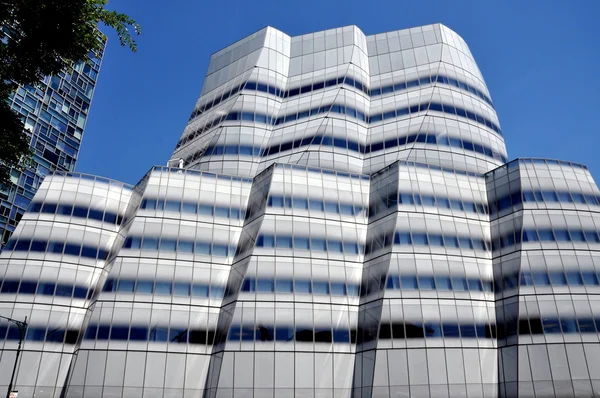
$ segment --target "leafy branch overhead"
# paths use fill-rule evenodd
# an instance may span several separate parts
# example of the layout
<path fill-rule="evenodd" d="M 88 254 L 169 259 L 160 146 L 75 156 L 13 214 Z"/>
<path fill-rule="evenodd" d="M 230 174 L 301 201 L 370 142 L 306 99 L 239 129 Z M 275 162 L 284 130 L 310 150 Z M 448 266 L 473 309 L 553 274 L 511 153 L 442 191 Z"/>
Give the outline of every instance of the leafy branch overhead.
<path fill-rule="evenodd" d="M 106 8 L 109 0 L 0 0 L 0 143 L 0 184 L 7 188 L 10 181 L 9 176 L 11 168 L 22 169 L 24 160 L 29 156 L 29 140 L 20 116 L 12 111 L 7 102 L 11 93 L 17 85 L 34 86 L 46 76 L 56 74 L 79 61 L 85 61 L 102 48 L 104 37 L 98 29 L 99 24 L 114 29 L 122 45 L 135 52 L 137 47 L 134 37 L 140 34 L 140 27 L 130 16 Z"/>

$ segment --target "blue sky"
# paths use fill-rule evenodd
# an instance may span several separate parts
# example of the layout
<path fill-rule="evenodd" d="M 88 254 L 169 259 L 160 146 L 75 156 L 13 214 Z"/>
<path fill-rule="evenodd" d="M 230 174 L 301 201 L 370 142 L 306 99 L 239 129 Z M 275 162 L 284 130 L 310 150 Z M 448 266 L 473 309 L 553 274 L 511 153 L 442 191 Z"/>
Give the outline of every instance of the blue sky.
<path fill-rule="evenodd" d="M 110 6 L 135 18 L 142 25 L 143 33 L 138 39 L 138 52 L 134 54 L 119 46 L 116 37 L 111 32 L 77 164 L 77 171 L 99 175 L 135 184 L 153 164 L 165 164 L 182 132 L 201 89 L 210 54 L 267 25 L 277 28 L 292 36 L 347 25 L 357 25 L 366 35 L 440 22 L 454 30 L 466 40 L 483 74 L 492 95 L 505 137 L 510 159 L 518 157 L 543 157 L 569 160 L 587 164 L 595 177 L 600 180 L 600 26 L 597 20 L 600 9 L 599 0 L 473 1 L 373 0 L 369 1 L 307 0 L 276 1 L 112 0 Z"/>

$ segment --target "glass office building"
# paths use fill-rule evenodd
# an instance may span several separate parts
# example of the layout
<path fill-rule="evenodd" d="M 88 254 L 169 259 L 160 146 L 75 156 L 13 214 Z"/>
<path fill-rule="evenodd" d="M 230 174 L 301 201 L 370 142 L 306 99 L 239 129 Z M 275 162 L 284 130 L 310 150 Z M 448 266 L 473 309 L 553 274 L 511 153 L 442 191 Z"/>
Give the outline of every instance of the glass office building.
<path fill-rule="evenodd" d="M 30 139 L 30 149 L 32 153 L 32 165 L 21 172 L 13 169 L 10 176 L 13 185 L 0 191 L 0 251 L 2 250 L 25 212 L 45 176 L 54 171 L 74 171 L 77 158 L 103 55 L 103 50 L 96 54 L 90 54 L 89 62 L 78 62 L 72 69 L 66 70 L 55 76 L 46 76 L 37 87 L 27 86 L 20 86 L 10 95 L 9 102 L 13 110 L 19 114 Z M 103 35 L 102 40 L 105 46 L 106 39 Z"/>
<path fill-rule="evenodd" d="M 202 92 L 167 167 L 154 167 L 134 186 L 87 175 L 59 171 L 46 178 L 0 258 L 0 315 L 30 320 L 16 381 L 19 397 L 204 397 L 215 398 L 304 397 L 308 398 L 377 397 L 587 397 L 600 393 L 600 193 L 587 168 L 572 162 L 538 159 L 507 160 L 506 147 L 491 97 L 468 46 L 457 34 L 440 24 L 368 36 L 353 26 L 293 37 L 267 27 L 212 55 Z M 0 387 L 7 385 L 18 341 L 17 329 L 5 323 L 0 324 Z"/>

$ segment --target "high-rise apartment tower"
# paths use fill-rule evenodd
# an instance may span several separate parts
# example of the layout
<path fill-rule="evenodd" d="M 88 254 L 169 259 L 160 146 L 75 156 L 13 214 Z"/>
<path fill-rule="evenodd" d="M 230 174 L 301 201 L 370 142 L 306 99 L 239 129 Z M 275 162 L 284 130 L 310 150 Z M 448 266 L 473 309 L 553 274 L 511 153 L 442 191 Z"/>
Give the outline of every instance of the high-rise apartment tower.
<path fill-rule="evenodd" d="M 32 153 L 32 165 L 23 171 L 11 170 L 11 181 L 13 185 L 0 191 L 0 251 L 2 250 L 25 212 L 45 176 L 55 171 L 74 171 L 99 72 L 106 39 L 103 35 L 99 38 L 103 43 L 103 47 L 97 54 L 90 54 L 89 61 L 76 63 L 73 68 L 65 70 L 57 75 L 47 76 L 36 86 L 20 86 L 11 94 L 9 101 L 11 106 L 21 117 L 30 140 L 30 149 Z"/>

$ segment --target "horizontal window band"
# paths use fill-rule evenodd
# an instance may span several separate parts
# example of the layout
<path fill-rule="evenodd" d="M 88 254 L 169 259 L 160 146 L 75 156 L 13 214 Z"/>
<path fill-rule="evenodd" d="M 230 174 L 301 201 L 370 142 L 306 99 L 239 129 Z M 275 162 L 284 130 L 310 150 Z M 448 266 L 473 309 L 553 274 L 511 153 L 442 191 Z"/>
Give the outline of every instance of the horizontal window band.
<path fill-rule="evenodd" d="M 557 229 L 537 229 L 525 228 L 521 231 L 512 231 L 499 237 L 492 239 L 492 251 L 495 251 L 523 243 L 543 243 L 547 242 L 570 243 L 584 243 L 593 244 L 600 243 L 600 238 L 598 231 L 592 230 L 566 229 L 567 228 Z"/>
<path fill-rule="evenodd" d="M 70 217 L 96 220 L 102 222 L 120 225 L 124 222 L 124 217 L 112 212 L 89 208 L 88 207 L 65 204 L 52 203 L 48 202 L 32 202 L 26 212 L 32 213 L 53 214 Z"/>
<path fill-rule="evenodd" d="M 294 149 L 311 146 L 328 146 L 362 154 L 368 154 L 415 143 L 452 147 L 458 148 L 470 152 L 474 152 L 499 161 L 506 163 L 508 158 L 486 146 L 457 138 L 449 138 L 446 134 L 438 133 L 419 133 L 402 137 L 398 137 L 385 141 L 373 143 L 369 146 L 360 143 L 356 141 L 320 135 L 308 136 L 292 141 L 288 141 L 265 148 L 245 145 L 211 145 L 201 152 L 203 156 L 236 155 L 258 157 L 267 157 Z M 188 163 L 194 161 L 195 154 L 188 157 Z"/>
<path fill-rule="evenodd" d="M 499 337 L 508 337 L 518 335 L 568 334 L 581 334 L 592 333 L 597 334 L 600 330 L 600 319 L 596 318 L 550 317 L 531 317 L 533 318 L 519 319 L 517 324 L 516 320 L 505 324 L 502 330 L 499 329 Z"/>
<path fill-rule="evenodd" d="M 110 278 L 105 283 L 101 292 L 110 292 L 128 294 L 145 294 L 159 296 L 188 297 L 222 299 L 225 292 L 224 286 L 177 281 L 168 281 L 148 279 L 118 279 Z"/>
<path fill-rule="evenodd" d="M 88 258 L 102 260 L 107 260 L 110 253 L 106 250 L 87 245 L 53 241 L 49 241 L 22 239 L 17 240 L 11 239 L 7 244 L 4 250 L 6 251 L 23 252 L 44 252 L 62 255 L 80 256 L 84 258 Z"/>
<path fill-rule="evenodd" d="M 311 117 L 328 113 L 346 115 L 356 120 L 369 124 L 411 115 L 427 111 L 435 111 L 465 118 L 477 123 L 484 125 L 492 130 L 500 136 L 502 136 L 500 127 L 486 117 L 460 107 L 456 107 L 452 105 L 435 102 L 430 102 L 387 111 L 381 114 L 367 115 L 363 112 L 358 110 L 353 107 L 340 104 L 329 104 L 303 111 L 293 113 L 277 117 L 262 113 L 239 111 L 230 112 L 227 114 L 214 119 L 198 129 L 182 138 L 176 147 L 176 151 L 184 143 L 192 140 L 225 121 L 244 121 L 263 124 L 270 126 L 276 126 L 295 121 L 305 119 Z"/>
<path fill-rule="evenodd" d="M 145 250 L 186 253 L 200 255 L 210 255 L 222 257 L 227 257 L 235 253 L 235 247 L 227 245 L 214 243 L 209 241 L 200 241 L 163 238 L 158 236 L 128 236 L 123 246 L 124 249 Z"/>
<path fill-rule="evenodd" d="M 28 279 L 18 280 L 4 279 L 1 283 L 0 294 L 7 294 L 39 295 L 48 296 L 81 299 L 92 299 L 95 292 L 94 288 L 86 286 L 63 283 L 49 282 L 45 282 L 34 280 L 26 280 Z"/>
<path fill-rule="evenodd" d="M 359 90 L 368 96 L 374 97 L 404 91 L 415 87 L 428 85 L 436 83 L 456 87 L 475 95 L 494 108 L 491 98 L 481 91 L 473 86 L 463 81 L 439 74 L 419 78 L 371 89 L 356 79 L 348 77 L 343 77 L 333 78 L 326 81 L 316 82 L 293 89 L 285 90 L 272 85 L 251 81 L 245 82 L 224 93 L 216 99 L 201 106 L 195 109 L 190 116 L 190 121 L 223 102 L 242 90 L 263 92 L 282 98 L 291 98 L 303 94 L 320 90 L 339 85 L 345 85 Z"/>
<path fill-rule="evenodd" d="M 348 284 L 343 282 L 314 281 L 309 279 L 255 278 L 246 278 L 243 282 L 240 291 L 243 293 L 259 293 L 306 294 L 337 296 L 343 296 L 358 297 L 360 289 L 359 284 Z"/>
<path fill-rule="evenodd" d="M 494 217 L 498 213 L 507 209 L 526 203 L 554 203 L 577 204 L 585 204 L 593 206 L 600 206 L 600 195 L 571 191 L 533 190 L 527 190 L 523 191 L 516 191 L 509 195 L 503 196 L 490 202 L 490 212 Z"/>
<path fill-rule="evenodd" d="M 144 198 L 140 205 L 140 209 L 162 211 L 168 212 L 168 211 L 181 213 L 196 214 L 203 216 L 220 217 L 241 220 L 245 219 L 245 209 L 236 207 L 227 207 L 196 203 L 198 202 L 193 202 L 163 199 L 149 198 Z"/>

